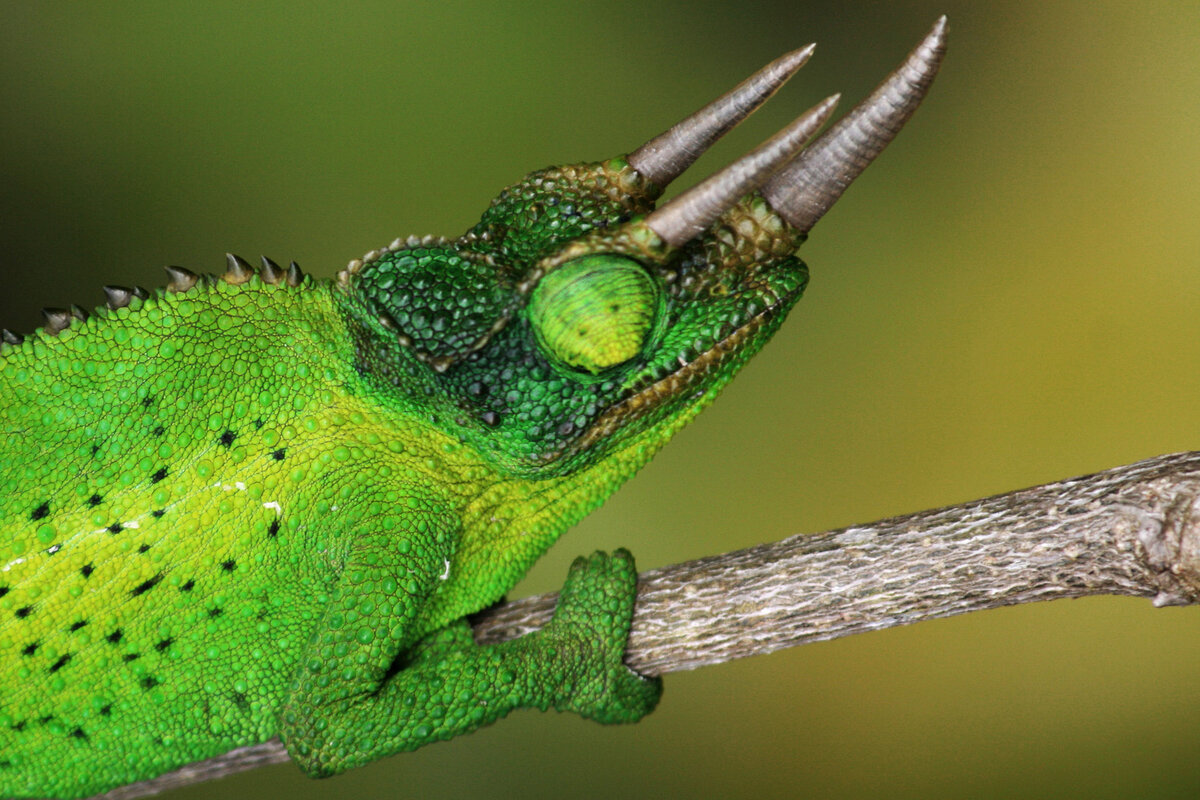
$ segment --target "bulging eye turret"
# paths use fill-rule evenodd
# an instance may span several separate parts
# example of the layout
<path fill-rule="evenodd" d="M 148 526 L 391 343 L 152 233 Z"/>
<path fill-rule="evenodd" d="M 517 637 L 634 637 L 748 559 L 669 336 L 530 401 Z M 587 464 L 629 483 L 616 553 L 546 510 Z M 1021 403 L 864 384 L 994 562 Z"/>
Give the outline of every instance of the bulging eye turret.
<path fill-rule="evenodd" d="M 528 318 L 536 339 L 551 361 L 571 371 L 596 375 L 632 360 L 644 351 L 653 336 L 663 301 L 657 281 L 642 265 L 632 259 L 610 254 L 587 255 L 568 261 L 545 276 L 533 290 L 528 307 Z"/>

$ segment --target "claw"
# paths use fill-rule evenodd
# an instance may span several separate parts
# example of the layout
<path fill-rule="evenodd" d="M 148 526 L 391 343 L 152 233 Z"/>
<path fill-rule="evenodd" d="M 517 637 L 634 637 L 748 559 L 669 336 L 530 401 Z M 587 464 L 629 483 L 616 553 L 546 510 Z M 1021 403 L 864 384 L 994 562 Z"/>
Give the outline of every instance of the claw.
<path fill-rule="evenodd" d="M 723 96 L 712 102 L 631 153 L 626 159 L 633 168 L 662 189 L 681 174 L 713 144 L 766 101 L 807 62 L 816 46 L 811 44 L 803 48 L 790 52 L 770 63 Z"/>
<path fill-rule="evenodd" d="M 915 111 L 935 78 L 945 51 L 946 19 L 944 15 L 902 64 L 883 81 L 870 96 L 848 113 L 792 161 L 772 175 L 762 187 L 762 193 L 774 210 L 802 233 L 807 233 L 838 199 L 850 184 L 892 140 Z"/>
<path fill-rule="evenodd" d="M 834 95 L 805 112 L 792 123 L 747 155 L 667 203 L 646 217 L 645 224 L 670 245 L 681 246 L 702 233 L 744 195 L 757 189 L 778 169 L 794 157 L 831 115 L 840 96 Z"/>

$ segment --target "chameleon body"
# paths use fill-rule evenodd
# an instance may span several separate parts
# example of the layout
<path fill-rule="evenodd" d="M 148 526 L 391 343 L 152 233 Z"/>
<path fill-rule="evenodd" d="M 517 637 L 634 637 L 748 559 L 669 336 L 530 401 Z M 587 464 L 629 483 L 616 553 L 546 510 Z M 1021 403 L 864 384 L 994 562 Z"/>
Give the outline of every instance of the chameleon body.
<path fill-rule="evenodd" d="M 662 187 L 624 158 L 537 171 L 501 193 L 474 228 L 458 239 L 401 239 L 354 261 L 334 280 L 317 280 L 265 260 L 258 271 L 235 257 L 217 278 L 170 267 L 171 284 L 152 293 L 108 286 L 108 303 L 91 314 L 49 311 L 46 325 L 26 338 L 6 332 L 0 351 L 0 764 L 0 796 L 85 796 L 278 736 L 304 771 L 320 777 L 482 726 L 519 707 L 568 709 L 603 722 L 632 722 L 654 708 L 662 687 L 622 665 L 637 575 L 625 551 L 578 560 L 571 568 L 553 621 L 539 632 L 501 645 L 476 646 L 464 618 L 499 600 L 558 536 L 607 497 L 715 395 L 776 330 L 805 287 L 808 271 L 793 253 L 805 236 L 761 194 L 736 187 L 684 242 L 654 206 Z"/>
<path fill-rule="evenodd" d="M 544 356 L 522 308 L 506 312 L 517 290 L 499 291 L 492 274 L 515 286 L 548 253 L 595 246 L 576 242 L 648 208 L 648 187 L 621 161 L 581 168 L 568 184 L 552 170 L 508 192 L 467 240 L 389 248 L 344 281 L 200 281 L 185 291 L 162 291 L 51 335 L 44 329 L 4 353 L 0 367 L 3 548 L 0 574 L 0 657 L 4 685 L 0 737 L 0 786 L 4 795 L 88 794 L 281 734 L 304 768 L 321 775 L 439 738 L 518 705 L 573 707 L 607 721 L 633 720 L 653 707 L 659 688 L 620 665 L 634 574 L 627 555 L 589 560 L 571 580 L 582 602 L 615 606 L 550 647 L 536 641 L 476 649 L 460 619 L 498 600 L 560 533 L 605 498 L 700 408 L 773 330 L 804 285 L 804 266 L 793 257 L 761 258 L 794 247 L 793 234 L 760 201 L 737 207 L 757 238 L 691 248 L 671 284 L 654 272 L 654 347 L 617 377 L 571 372 Z M 429 361 L 480 335 L 490 343 L 439 372 Z M 575 189 L 586 181 L 633 188 L 626 201 Z M 436 337 L 441 325 L 476 325 L 460 345 Z M 711 270 L 711 258 L 740 260 L 745 270 Z M 492 335 L 497 312 L 513 317 Z M 761 272 L 762 287 L 742 286 Z"/>

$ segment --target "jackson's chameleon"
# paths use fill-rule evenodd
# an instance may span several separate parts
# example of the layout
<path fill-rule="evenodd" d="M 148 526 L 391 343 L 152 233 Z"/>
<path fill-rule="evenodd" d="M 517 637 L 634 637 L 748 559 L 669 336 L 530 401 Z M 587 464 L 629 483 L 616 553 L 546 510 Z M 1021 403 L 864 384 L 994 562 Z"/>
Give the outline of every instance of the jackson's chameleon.
<path fill-rule="evenodd" d="M 488 724 L 518 707 L 568 709 L 605 723 L 635 721 L 656 706 L 661 681 L 635 674 L 622 663 L 635 594 L 635 564 L 625 550 L 578 559 L 569 571 L 553 621 L 539 632 L 500 645 L 474 645 L 466 617 L 501 598 L 560 533 L 594 508 L 704 406 L 777 329 L 807 283 L 807 268 L 793 254 L 812 226 L 911 115 L 934 77 L 944 46 L 944 19 L 872 96 L 802 151 L 837 102 L 831 97 L 729 168 L 655 209 L 660 192 L 709 145 L 768 98 L 809 57 L 811 47 L 790 53 L 628 156 L 537 171 L 500 193 L 477 225 L 458 239 L 400 239 L 355 260 L 333 280 L 316 280 L 266 259 L 258 270 L 234 255 L 218 278 L 170 266 L 165 290 L 105 287 L 107 303 L 95 311 L 47 309 L 45 326 L 27 337 L 4 330 L 0 358 L 0 796 L 71 797 L 95 793 L 276 736 L 306 773 L 323 776 Z"/>

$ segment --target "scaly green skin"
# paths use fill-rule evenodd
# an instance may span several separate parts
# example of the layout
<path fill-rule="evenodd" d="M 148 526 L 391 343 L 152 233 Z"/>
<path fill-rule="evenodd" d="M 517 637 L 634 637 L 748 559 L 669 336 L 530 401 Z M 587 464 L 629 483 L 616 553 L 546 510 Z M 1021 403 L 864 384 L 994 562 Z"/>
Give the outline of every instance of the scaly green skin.
<path fill-rule="evenodd" d="M 804 287 L 807 271 L 791 254 L 801 239 L 757 197 L 745 198 L 702 237 L 681 248 L 669 248 L 640 222 L 659 191 L 620 159 L 536 172 L 498 197 L 479 225 L 457 241 L 412 240 L 373 252 L 330 282 L 233 272 L 182 291 L 163 291 L 0 349 L 0 688 L 0 797 L 88 795 L 279 735 L 304 771 L 324 776 L 489 723 L 517 707 L 569 709 L 603 722 L 632 722 L 654 708 L 661 685 L 631 673 L 622 662 L 637 575 L 629 554 L 597 555 L 572 567 L 554 621 L 541 632 L 507 644 L 476 647 L 463 618 L 499 600 L 560 533 L 594 508 L 708 402 L 775 330 Z M 609 254 L 562 279 L 554 270 L 589 254 Z"/>

